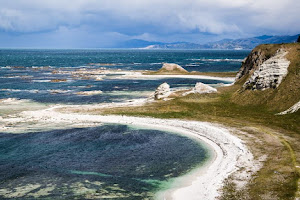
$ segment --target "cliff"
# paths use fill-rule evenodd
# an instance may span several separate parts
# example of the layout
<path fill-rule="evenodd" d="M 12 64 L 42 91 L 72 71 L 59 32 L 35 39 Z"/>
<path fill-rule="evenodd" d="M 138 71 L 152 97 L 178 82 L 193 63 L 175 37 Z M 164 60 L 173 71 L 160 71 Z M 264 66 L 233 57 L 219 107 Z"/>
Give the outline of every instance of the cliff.
<path fill-rule="evenodd" d="M 266 60 L 260 64 L 256 66 L 257 67 L 253 69 L 254 71 L 248 80 L 244 83 L 243 88 L 248 89 L 256 90 L 256 89 L 260 90 L 264 90 L 270 88 L 277 88 L 280 84 L 285 76 L 287 75 L 290 62 L 290 61 L 285 58 L 288 52 L 284 49 L 278 49 L 275 55 L 272 57 Z"/>
<path fill-rule="evenodd" d="M 232 101 L 238 104 L 247 105 L 263 105 L 274 111 L 281 112 L 295 105 L 300 99 L 300 43 L 292 43 L 290 44 L 279 44 L 259 45 L 254 49 L 243 62 L 241 67 L 236 77 L 236 81 L 234 86 L 237 90 L 232 97 Z"/>

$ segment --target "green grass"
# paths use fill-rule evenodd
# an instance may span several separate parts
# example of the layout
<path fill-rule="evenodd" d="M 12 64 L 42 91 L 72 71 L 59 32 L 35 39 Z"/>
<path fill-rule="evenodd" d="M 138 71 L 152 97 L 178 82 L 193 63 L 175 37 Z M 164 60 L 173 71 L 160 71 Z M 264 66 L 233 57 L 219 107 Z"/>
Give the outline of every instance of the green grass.
<path fill-rule="evenodd" d="M 163 101 L 147 105 L 133 109 L 121 108 L 117 108 L 113 110 L 109 110 L 108 113 L 122 114 L 131 115 L 148 116 L 164 118 L 178 118 L 194 120 L 219 122 L 231 125 L 237 123 L 255 123 L 255 124 L 268 126 L 276 128 L 280 128 L 291 131 L 300 132 L 300 113 L 299 111 L 295 113 L 286 115 L 275 115 L 277 112 L 270 109 L 265 105 L 250 105 L 252 104 L 240 105 L 231 101 L 233 93 L 229 91 L 225 91 L 219 94 L 193 95 L 165 102 Z"/>

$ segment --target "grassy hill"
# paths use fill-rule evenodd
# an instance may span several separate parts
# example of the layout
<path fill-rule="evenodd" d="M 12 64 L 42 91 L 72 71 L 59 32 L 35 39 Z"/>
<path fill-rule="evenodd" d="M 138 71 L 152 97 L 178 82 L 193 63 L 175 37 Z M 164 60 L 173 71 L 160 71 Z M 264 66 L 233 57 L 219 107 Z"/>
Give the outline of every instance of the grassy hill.
<path fill-rule="evenodd" d="M 241 105 L 265 105 L 268 109 L 279 112 L 287 109 L 296 103 L 300 100 L 300 43 L 293 43 L 291 44 L 279 44 L 261 45 L 255 48 L 250 54 L 250 56 L 259 52 L 262 55 L 260 59 L 265 60 L 271 57 L 275 54 L 278 49 L 282 48 L 288 51 L 286 58 L 291 62 L 289 67 L 287 76 L 283 80 L 281 84 L 275 89 L 271 88 L 263 91 L 257 90 L 243 90 L 240 88 L 239 90 L 235 91 L 231 99 L 235 103 Z M 245 75 L 234 84 L 237 85 L 242 86 L 245 82 L 250 76 L 253 72 Z M 242 65 L 246 65 L 245 63 Z"/>

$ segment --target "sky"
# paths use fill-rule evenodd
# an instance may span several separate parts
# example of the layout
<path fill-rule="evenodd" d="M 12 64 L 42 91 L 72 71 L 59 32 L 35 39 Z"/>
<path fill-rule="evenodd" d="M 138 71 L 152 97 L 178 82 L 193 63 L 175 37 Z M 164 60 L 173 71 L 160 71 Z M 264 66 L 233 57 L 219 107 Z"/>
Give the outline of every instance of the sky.
<path fill-rule="evenodd" d="M 250 37 L 262 35 L 295 35 L 300 33 L 300 5 L 299 0 L 0 0 L 0 47 L 51 48 L 104 48 L 113 47 L 125 41 L 133 39 L 140 39 L 149 41 L 170 42 L 190 42 L 202 44 L 227 38 L 233 39 Z"/>

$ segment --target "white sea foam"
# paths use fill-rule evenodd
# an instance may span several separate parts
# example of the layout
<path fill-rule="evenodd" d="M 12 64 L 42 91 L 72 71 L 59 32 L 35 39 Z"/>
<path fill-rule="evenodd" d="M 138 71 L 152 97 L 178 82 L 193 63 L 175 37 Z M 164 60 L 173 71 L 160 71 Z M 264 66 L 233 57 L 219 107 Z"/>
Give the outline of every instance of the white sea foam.
<path fill-rule="evenodd" d="M 226 58 L 222 59 L 210 59 L 202 58 L 200 59 L 186 59 L 188 60 L 197 61 L 212 62 L 241 62 L 245 59 L 230 59 Z"/>
<path fill-rule="evenodd" d="M 54 94 L 58 93 L 61 94 L 73 92 L 72 90 L 67 90 L 55 89 L 51 89 L 49 90 L 45 90 L 48 92 Z"/>
<path fill-rule="evenodd" d="M 24 103 L 30 102 L 30 100 L 26 99 L 10 98 L 6 98 L 4 99 L 0 99 L 0 103 L 3 104 L 12 105 Z"/>
<path fill-rule="evenodd" d="M 50 82 L 52 80 L 45 79 L 43 80 L 32 80 L 32 82 L 36 82 L 41 83 L 46 82 Z"/>
<path fill-rule="evenodd" d="M 163 63 L 150 63 L 150 65 L 161 65 Z"/>
<path fill-rule="evenodd" d="M 16 89 L 0 89 L 0 91 L 15 92 L 21 92 L 36 93 L 70 93 L 75 91 L 69 90 L 53 89 L 45 90 L 40 90 L 36 89 L 28 90 L 24 89 L 26 90 Z"/>
<path fill-rule="evenodd" d="M 14 89 L 9 89 L 3 88 L 5 89 L 0 89 L 0 91 L 16 92 L 22 92 L 37 93 L 41 91 L 36 89 L 28 90 Z"/>

